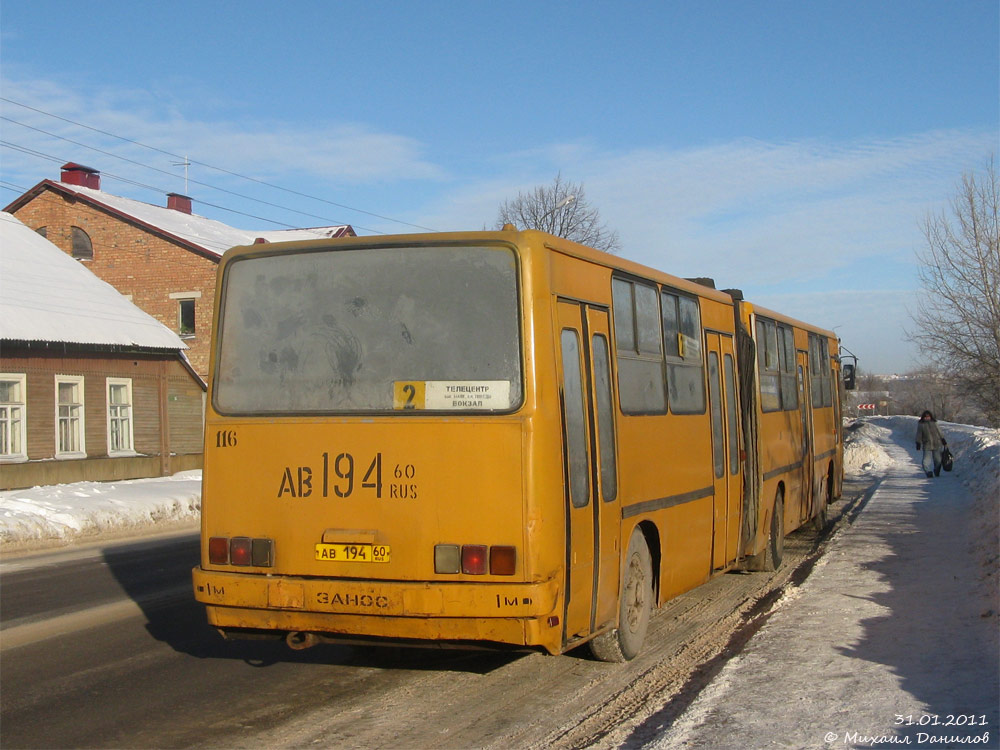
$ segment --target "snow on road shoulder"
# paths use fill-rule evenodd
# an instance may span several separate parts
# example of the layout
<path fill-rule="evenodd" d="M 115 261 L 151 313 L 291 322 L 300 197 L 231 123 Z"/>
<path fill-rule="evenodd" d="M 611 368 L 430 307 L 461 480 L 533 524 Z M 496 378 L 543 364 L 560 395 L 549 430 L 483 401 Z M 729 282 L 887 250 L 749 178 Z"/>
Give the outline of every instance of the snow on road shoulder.
<path fill-rule="evenodd" d="M 1000 520 L 1000 430 L 940 421 L 939 427 L 954 456 L 954 468 L 948 479 L 955 479 L 967 487 L 974 501 L 970 511 L 971 545 L 981 568 L 981 590 L 985 598 L 991 601 L 995 598 L 998 585 L 998 531 Z M 892 441 L 908 451 L 919 462 L 921 455 L 914 445 L 918 418 L 909 416 L 868 417 L 853 421 L 845 427 L 845 447 L 844 462 L 845 474 L 849 476 L 881 474 L 888 470 L 893 461 L 878 442 Z"/>
<path fill-rule="evenodd" d="M 880 474 L 889 468 L 894 462 L 879 442 L 880 438 L 884 440 L 889 438 L 891 432 L 887 427 L 876 425 L 864 420 L 857 420 L 845 428 L 844 475 Z"/>
<path fill-rule="evenodd" d="M 0 492 L 0 550 L 7 551 L 29 547 L 39 547 L 83 541 L 100 537 L 143 533 L 165 525 L 195 521 L 199 518 L 201 501 L 201 471 L 186 471 L 167 477 L 110 482 L 83 482 Z"/>
<path fill-rule="evenodd" d="M 821 561 L 792 596 L 783 596 L 764 625 L 664 733 L 645 746 L 649 750 L 727 747 L 867 747 L 892 743 L 937 748 L 976 745 L 997 748 L 997 503 L 1000 480 L 1000 431 L 947 423 L 939 425 L 956 457 L 955 470 L 936 479 L 924 477 L 915 448 L 916 418 L 870 418 L 848 426 L 844 460 L 851 474 L 882 474 L 862 512 L 832 540 Z M 920 718 L 976 713 L 976 725 L 930 728 Z M 899 724 L 897 714 L 916 718 L 914 725 Z"/>

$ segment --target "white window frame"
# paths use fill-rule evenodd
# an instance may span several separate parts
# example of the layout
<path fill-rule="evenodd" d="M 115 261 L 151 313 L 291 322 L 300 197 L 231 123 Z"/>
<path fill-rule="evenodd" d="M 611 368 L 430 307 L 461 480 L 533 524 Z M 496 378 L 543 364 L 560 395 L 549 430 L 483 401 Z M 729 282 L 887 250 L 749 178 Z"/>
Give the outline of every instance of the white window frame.
<path fill-rule="evenodd" d="M 87 457 L 86 448 L 85 399 L 85 376 L 57 375 L 55 377 L 55 424 L 54 439 L 55 457 L 59 459 L 78 459 Z M 79 446 L 77 450 L 69 451 L 60 450 L 60 414 L 59 385 L 65 383 L 71 383 L 79 387 L 79 401 L 77 405 L 79 409 L 79 414 L 77 418 L 79 432 L 78 437 Z"/>
<path fill-rule="evenodd" d="M 112 457 L 129 456 L 137 455 L 134 446 L 134 411 L 132 379 L 126 378 L 107 377 L 106 382 L 106 407 L 107 443 L 108 455 Z M 125 386 L 127 397 L 127 433 L 128 447 L 115 449 L 112 444 L 112 422 L 123 419 L 119 416 L 113 416 L 113 409 L 117 406 L 112 403 L 111 392 L 112 386 Z"/>
<path fill-rule="evenodd" d="M 19 384 L 20 400 L 0 403 L 0 420 L 5 424 L 6 445 L 0 444 L 0 462 L 20 462 L 27 461 L 27 439 L 26 375 L 22 373 L 0 373 L 0 380 L 17 382 Z M 19 409 L 20 414 L 17 420 L 17 437 L 21 450 L 16 453 L 9 451 L 13 434 L 12 425 L 15 421 L 11 412 L 15 409 Z"/>

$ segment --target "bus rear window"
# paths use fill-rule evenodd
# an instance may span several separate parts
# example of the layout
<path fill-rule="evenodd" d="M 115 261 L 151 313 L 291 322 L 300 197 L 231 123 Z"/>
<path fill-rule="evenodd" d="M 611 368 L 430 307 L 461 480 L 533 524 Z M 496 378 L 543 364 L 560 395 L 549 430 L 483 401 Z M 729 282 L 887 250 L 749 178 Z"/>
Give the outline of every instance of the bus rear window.
<path fill-rule="evenodd" d="M 392 247 L 286 253 L 237 259 L 228 266 L 224 277 L 214 387 L 214 406 L 222 414 L 292 414 L 415 411 L 497 412 L 514 410 L 522 401 L 522 387 L 516 263 L 512 250 L 492 247 Z"/>

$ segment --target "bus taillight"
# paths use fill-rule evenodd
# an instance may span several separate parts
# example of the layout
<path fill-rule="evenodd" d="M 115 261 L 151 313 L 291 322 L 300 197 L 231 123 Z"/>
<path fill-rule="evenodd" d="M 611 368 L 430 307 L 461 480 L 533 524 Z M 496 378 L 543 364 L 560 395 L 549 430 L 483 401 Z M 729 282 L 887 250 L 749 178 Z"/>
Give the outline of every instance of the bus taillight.
<path fill-rule="evenodd" d="M 232 538 L 230 545 L 230 560 L 231 564 L 239 566 L 250 566 L 252 557 L 252 540 L 249 538 Z"/>
<path fill-rule="evenodd" d="M 213 537 L 209 541 L 209 562 L 213 564 L 224 565 L 229 563 L 229 538 Z"/>
<path fill-rule="evenodd" d="M 481 575 L 486 573 L 487 565 L 487 547 L 484 545 L 464 545 L 462 548 L 462 572 L 466 574 L 475 575 Z"/>
<path fill-rule="evenodd" d="M 210 564 L 264 567 L 271 567 L 273 563 L 273 540 L 264 538 L 258 538 L 236 537 L 231 539 L 224 537 L 211 537 L 209 541 L 209 560 Z"/>
<path fill-rule="evenodd" d="M 516 547 L 509 546 L 463 545 L 441 544 L 434 547 L 434 564 L 435 574 L 451 574 L 484 575 L 489 570 L 490 575 L 514 575 L 516 566 Z"/>
<path fill-rule="evenodd" d="M 491 575 L 514 575 L 516 563 L 516 549 L 512 546 L 491 546 L 490 551 L 489 566 Z"/>

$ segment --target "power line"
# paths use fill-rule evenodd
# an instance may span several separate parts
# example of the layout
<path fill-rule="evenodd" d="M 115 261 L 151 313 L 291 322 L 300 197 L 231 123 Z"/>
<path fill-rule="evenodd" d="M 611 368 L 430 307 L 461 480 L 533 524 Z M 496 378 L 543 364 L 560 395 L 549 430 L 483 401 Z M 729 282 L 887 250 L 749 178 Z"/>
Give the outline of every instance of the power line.
<path fill-rule="evenodd" d="M 50 132 L 4 116 L 0 116 L 0 120 L 6 121 L 48 136 L 85 148 L 89 149 L 138 166 L 173 177 L 177 176 L 172 172 L 156 167 L 83 143 Z M 338 225 L 344 225 L 349 223 L 310 213 L 273 203 L 196 180 L 186 178 L 186 181 L 241 198 L 279 209 Z M 358 228 L 376 233 L 381 233 L 376 230 L 370 228 L 358 226 Z M 199 198 L 199 202 L 214 207 L 218 207 Z"/>
<path fill-rule="evenodd" d="M 189 159 L 190 163 L 205 167 L 226 174 L 298 196 L 332 205 L 343 209 L 353 211 L 384 220 L 432 232 L 436 230 L 426 227 L 332 201 L 287 188 L 200 161 Z M 0 100 L 98 133 L 178 159 L 188 159 L 177 154 L 82 123 L 0 96 Z"/>
<path fill-rule="evenodd" d="M 288 228 L 298 228 L 293 225 L 263 217 L 200 200 L 201 204 L 214 208 Z M 110 172 L 102 171 L 100 176 L 120 181 L 138 187 L 160 193 L 168 192 L 159 187 L 149 185 L 120 176 Z M 11 149 L 57 162 L 64 161 L 64 159 L 32 150 L 25 147 L 2 140 L 0 140 L 0 145 Z"/>

